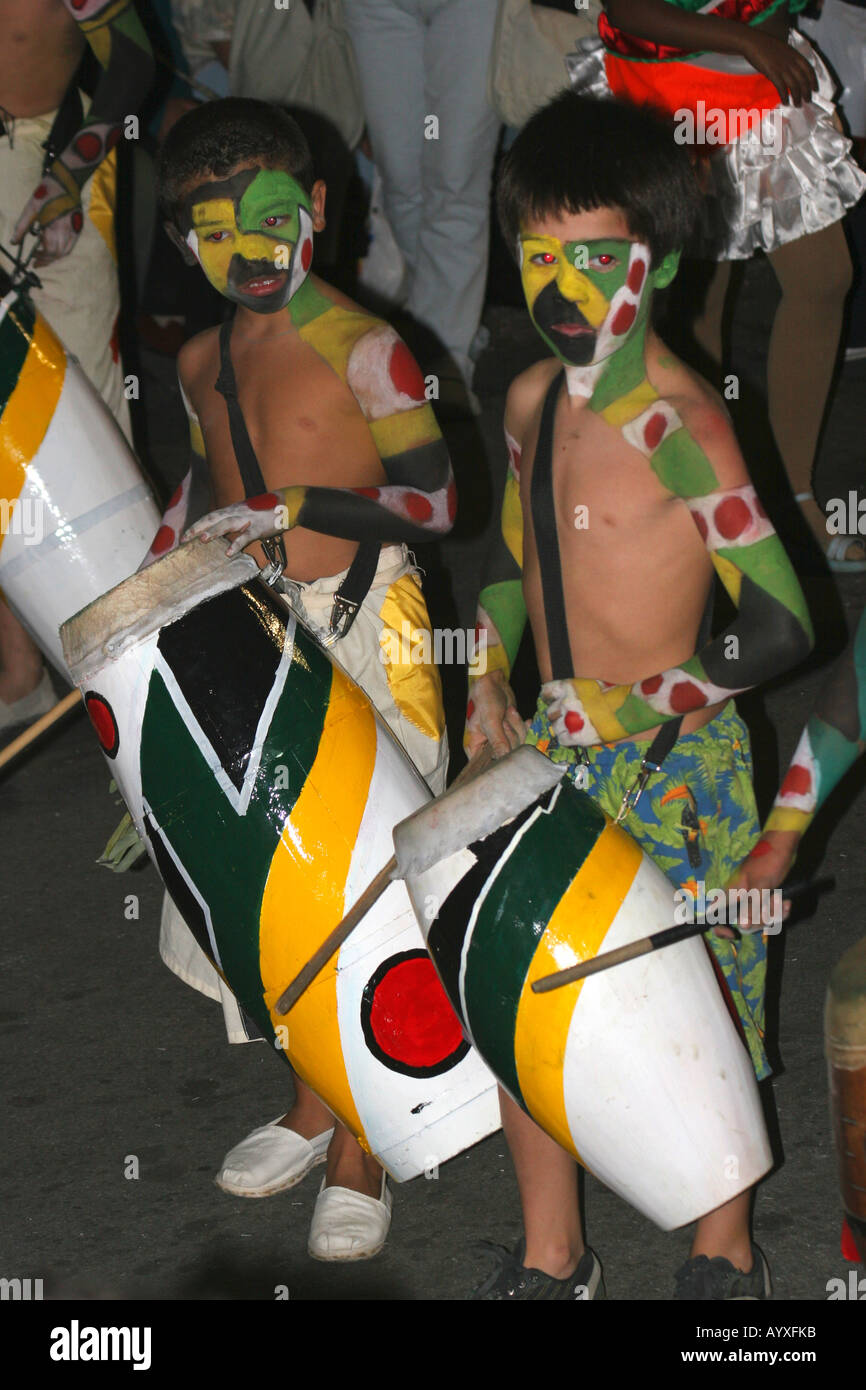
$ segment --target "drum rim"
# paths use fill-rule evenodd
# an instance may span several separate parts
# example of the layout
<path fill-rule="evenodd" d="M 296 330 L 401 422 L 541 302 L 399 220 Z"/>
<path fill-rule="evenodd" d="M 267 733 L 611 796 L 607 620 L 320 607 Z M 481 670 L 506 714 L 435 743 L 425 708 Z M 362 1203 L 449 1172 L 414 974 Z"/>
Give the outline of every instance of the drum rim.
<path fill-rule="evenodd" d="M 59 629 L 64 658 L 75 683 L 80 684 L 107 662 L 119 659 L 128 648 L 185 615 L 193 607 L 227 590 L 249 582 L 261 572 L 252 557 L 242 554 L 227 558 L 227 543 L 194 541 L 176 548 L 149 566 L 132 574 L 65 621 Z"/>

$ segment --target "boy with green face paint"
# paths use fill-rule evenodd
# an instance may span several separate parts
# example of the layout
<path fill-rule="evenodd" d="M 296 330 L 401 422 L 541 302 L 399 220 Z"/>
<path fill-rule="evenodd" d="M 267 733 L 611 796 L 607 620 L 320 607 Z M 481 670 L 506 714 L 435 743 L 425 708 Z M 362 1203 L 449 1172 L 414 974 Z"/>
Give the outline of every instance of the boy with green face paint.
<path fill-rule="evenodd" d="M 450 462 L 417 366 L 396 333 L 313 275 L 313 233 L 324 229 L 325 186 L 313 178 L 309 151 L 297 125 L 277 109 L 255 101 L 229 99 L 198 108 L 175 124 L 162 150 L 158 177 L 170 238 L 236 308 L 232 322 L 189 341 L 178 356 L 179 377 L 190 424 L 193 467 L 170 502 L 145 563 L 149 564 L 192 535 L 234 535 L 234 550 L 285 531 L 285 586 L 301 616 L 330 644 L 337 640 L 336 657 L 369 696 L 434 792 L 443 791 L 448 758 L 439 671 L 390 639 L 406 630 L 428 634 L 430 625 L 417 571 L 404 543 L 446 533 L 455 519 L 456 493 Z M 365 1259 L 381 1250 L 390 1220 L 390 1198 L 381 1169 L 299 1079 L 294 1106 L 282 1120 L 258 1128 L 227 1155 L 216 1182 L 232 1195 L 258 1197 L 288 1189 L 320 1163 L 328 1164 L 307 1248 L 317 1259 Z M 238 1008 L 171 905 L 164 906 L 161 951 L 167 964 L 197 989 L 223 1001 L 231 1041 L 247 1040 Z M 362 554 L 367 595 L 347 585 Z M 191 526 L 214 502 L 221 510 Z M 245 478 L 261 479 L 251 491 Z"/>
<path fill-rule="evenodd" d="M 506 157 L 498 193 L 501 224 L 517 255 L 530 316 L 555 356 L 537 363 L 511 385 L 504 414 L 509 463 L 499 536 L 488 560 L 477 619 L 487 636 L 487 671 L 471 674 L 465 745 L 471 758 L 489 741 L 498 756 L 525 739 L 556 762 L 637 840 L 677 886 L 696 892 L 726 885 L 759 836 L 746 731 L 730 696 L 781 672 L 807 654 L 813 642 L 809 618 L 796 577 L 750 483 L 722 403 L 704 382 L 668 353 L 652 327 L 652 295 L 673 279 L 700 200 L 688 162 L 662 125 L 633 109 L 565 93 L 531 118 Z M 476 1292 L 479 1299 L 603 1297 L 599 1261 L 583 1244 L 573 1161 L 503 1092 L 503 1122 L 517 1170 L 527 1237 Z M 749 1237 L 749 1192 L 701 1218 L 674 1296 L 681 1299 L 764 1298 L 770 1290 L 765 1261 Z M 708 937 L 718 972 L 759 1076 L 769 1072 L 763 1045 L 764 939 L 760 932 L 733 939 Z M 508 681 L 528 616 L 543 683 L 535 717 L 525 731 Z M 713 640 L 698 639 L 715 570 L 738 611 L 728 628 Z"/>

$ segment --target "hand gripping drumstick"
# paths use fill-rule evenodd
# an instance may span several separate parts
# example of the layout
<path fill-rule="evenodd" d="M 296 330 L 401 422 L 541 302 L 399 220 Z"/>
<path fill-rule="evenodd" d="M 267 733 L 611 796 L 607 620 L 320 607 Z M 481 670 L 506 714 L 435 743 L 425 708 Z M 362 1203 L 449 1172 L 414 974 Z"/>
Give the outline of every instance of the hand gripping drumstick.
<path fill-rule="evenodd" d="M 57 703 L 54 707 L 8 744 L 0 753 L 0 769 L 12 761 L 69 711 L 78 705 L 81 699 L 80 691 L 74 690 Z"/>
<path fill-rule="evenodd" d="M 667 947 L 711 930 L 715 924 L 709 924 L 702 920 L 691 924 L 677 925 L 644 937 L 565 969 L 540 978 L 531 984 L 532 991 L 537 994 L 549 992 L 654 951 Z M 782 886 L 783 899 L 794 899 L 810 891 L 817 892 L 836 886 L 833 878 L 824 878 L 816 881 L 800 880 Z"/>
<path fill-rule="evenodd" d="M 329 935 L 277 1001 L 276 1013 L 286 1015 L 393 880 L 421 873 L 452 854 L 490 833 L 555 785 L 563 777 L 563 770 L 532 748 L 524 746 L 495 761 L 489 744 L 467 765 L 446 792 L 394 827 L 395 854 L 375 877 L 333 932 Z M 478 780 L 481 773 L 488 773 L 482 782 Z"/>

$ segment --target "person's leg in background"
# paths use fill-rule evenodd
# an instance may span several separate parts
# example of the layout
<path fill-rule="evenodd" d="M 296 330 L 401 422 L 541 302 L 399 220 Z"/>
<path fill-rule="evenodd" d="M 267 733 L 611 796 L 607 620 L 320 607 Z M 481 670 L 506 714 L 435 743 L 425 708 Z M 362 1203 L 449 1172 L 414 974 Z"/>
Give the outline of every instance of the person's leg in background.
<path fill-rule="evenodd" d="M 500 123 L 487 101 L 487 76 L 497 11 L 497 0 L 420 0 L 419 8 L 428 19 L 424 56 L 426 117 L 436 117 L 435 138 L 424 138 L 422 157 L 424 205 L 408 308 L 415 318 L 435 331 L 469 388 L 473 370 L 469 350 L 480 323 L 487 273 L 492 169 Z"/>
<path fill-rule="evenodd" d="M 345 21 L 357 57 L 367 125 L 374 160 L 382 178 L 386 214 L 411 276 L 416 267 L 419 232 L 425 215 L 421 166 L 424 141 L 424 25 L 421 18 L 420 0 L 354 0 L 344 8 Z"/>

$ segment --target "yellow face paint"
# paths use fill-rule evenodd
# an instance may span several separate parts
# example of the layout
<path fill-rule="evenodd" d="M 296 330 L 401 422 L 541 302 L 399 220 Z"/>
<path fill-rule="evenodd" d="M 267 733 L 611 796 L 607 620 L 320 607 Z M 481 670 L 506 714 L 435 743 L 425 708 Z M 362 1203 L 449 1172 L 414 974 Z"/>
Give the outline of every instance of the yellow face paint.
<path fill-rule="evenodd" d="M 186 200 L 189 229 L 186 239 L 210 282 L 224 296 L 257 312 L 270 313 L 285 307 L 300 287 L 309 271 L 313 252 L 311 204 L 305 192 L 286 171 L 253 167 L 221 180 L 212 181 L 196 188 Z"/>

